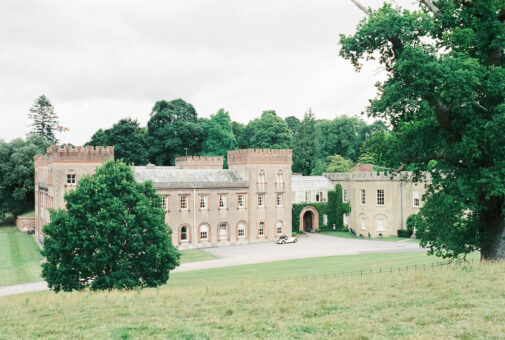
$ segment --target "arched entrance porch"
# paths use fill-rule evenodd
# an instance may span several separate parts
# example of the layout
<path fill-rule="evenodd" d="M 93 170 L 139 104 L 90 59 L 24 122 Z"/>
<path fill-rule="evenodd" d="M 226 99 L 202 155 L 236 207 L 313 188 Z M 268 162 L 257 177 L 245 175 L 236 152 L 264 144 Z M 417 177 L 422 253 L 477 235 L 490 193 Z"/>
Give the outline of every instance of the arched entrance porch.
<path fill-rule="evenodd" d="M 315 232 L 315 230 L 319 228 L 319 215 L 317 209 L 311 206 L 308 206 L 304 207 L 300 214 L 299 219 L 300 223 L 299 228 L 300 231 L 311 232 Z"/>

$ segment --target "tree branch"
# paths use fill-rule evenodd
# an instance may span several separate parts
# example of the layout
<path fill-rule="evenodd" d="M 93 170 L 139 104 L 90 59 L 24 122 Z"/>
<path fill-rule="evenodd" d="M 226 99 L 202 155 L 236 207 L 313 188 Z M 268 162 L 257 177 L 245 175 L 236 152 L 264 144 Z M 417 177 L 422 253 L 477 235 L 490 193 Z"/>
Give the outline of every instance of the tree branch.
<path fill-rule="evenodd" d="M 370 15 L 370 14 L 367 8 L 360 3 L 356 0 L 351 0 L 351 2 L 352 2 L 368 16 Z"/>
<path fill-rule="evenodd" d="M 440 10 L 435 6 L 431 0 L 419 0 L 419 2 L 425 5 L 429 10 L 435 14 L 439 14 L 440 12 Z"/>

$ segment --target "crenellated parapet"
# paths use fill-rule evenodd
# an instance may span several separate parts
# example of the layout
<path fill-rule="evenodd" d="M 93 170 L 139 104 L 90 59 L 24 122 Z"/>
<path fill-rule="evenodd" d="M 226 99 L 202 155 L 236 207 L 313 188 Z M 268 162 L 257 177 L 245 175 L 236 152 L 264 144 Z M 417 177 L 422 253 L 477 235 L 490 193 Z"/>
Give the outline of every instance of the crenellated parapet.
<path fill-rule="evenodd" d="M 114 146 L 103 147 L 105 146 L 62 146 L 54 145 L 47 148 L 45 155 L 34 155 L 35 167 L 42 166 L 46 166 L 51 163 L 60 162 L 92 163 L 101 163 L 108 159 L 114 159 Z"/>
<path fill-rule="evenodd" d="M 222 156 L 182 156 L 175 159 L 175 166 L 183 168 L 192 168 L 213 169 L 222 169 L 223 165 L 224 157 Z"/>
<path fill-rule="evenodd" d="M 227 156 L 228 165 L 247 164 L 292 164 L 292 149 L 242 149 L 238 150 L 228 151 Z"/>

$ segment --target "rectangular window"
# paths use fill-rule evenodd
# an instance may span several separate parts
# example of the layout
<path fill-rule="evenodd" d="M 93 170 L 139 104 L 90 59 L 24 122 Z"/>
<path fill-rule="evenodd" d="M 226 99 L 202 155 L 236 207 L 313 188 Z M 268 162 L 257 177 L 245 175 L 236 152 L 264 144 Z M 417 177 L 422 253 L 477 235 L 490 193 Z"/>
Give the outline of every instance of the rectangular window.
<path fill-rule="evenodd" d="M 361 205 L 365 205 L 366 203 L 366 198 L 365 191 L 366 190 L 362 189 L 360 191 L 360 203 Z"/>
<path fill-rule="evenodd" d="M 162 196 L 162 206 L 165 211 L 169 211 L 169 196 Z"/>
<path fill-rule="evenodd" d="M 200 209 L 208 209 L 208 196 L 206 195 L 201 195 L 200 198 Z"/>
<path fill-rule="evenodd" d="M 345 214 L 343 216 L 343 223 L 346 227 L 348 225 L 349 221 L 349 215 Z"/>
<path fill-rule="evenodd" d="M 384 218 L 378 218 L 377 221 L 377 231 L 382 232 L 386 231 L 385 230 Z"/>
<path fill-rule="evenodd" d="M 281 193 L 277 193 L 276 200 L 277 205 L 278 207 L 283 206 L 283 194 Z"/>
<path fill-rule="evenodd" d="M 245 194 L 238 194 L 238 207 L 241 208 L 245 208 L 246 206 L 245 198 Z"/>
<path fill-rule="evenodd" d="M 343 202 L 348 202 L 348 191 L 347 189 L 343 189 Z"/>
<path fill-rule="evenodd" d="M 76 175 L 74 174 L 67 174 L 67 184 L 74 185 L 72 184 L 76 184 Z"/>
<path fill-rule="evenodd" d="M 180 209 L 183 210 L 188 210 L 188 196 L 186 195 L 181 195 L 180 198 Z"/>
<path fill-rule="evenodd" d="M 413 191 L 413 207 L 418 208 L 420 205 L 419 192 L 417 191 Z"/>
<path fill-rule="evenodd" d="M 380 206 L 384 206 L 385 197 L 384 194 L 384 190 L 382 189 L 378 189 L 377 192 L 377 205 Z"/>
<path fill-rule="evenodd" d="M 366 218 L 361 218 L 361 228 L 362 230 L 366 230 Z"/>
<path fill-rule="evenodd" d="M 219 197 L 219 208 L 224 209 L 226 209 L 226 195 L 222 194 L 220 194 Z"/>
<path fill-rule="evenodd" d="M 265 194 L 261 193 L 263 194 L 258 194 L 258 207 L 264 207 L 265 205 Z"/>

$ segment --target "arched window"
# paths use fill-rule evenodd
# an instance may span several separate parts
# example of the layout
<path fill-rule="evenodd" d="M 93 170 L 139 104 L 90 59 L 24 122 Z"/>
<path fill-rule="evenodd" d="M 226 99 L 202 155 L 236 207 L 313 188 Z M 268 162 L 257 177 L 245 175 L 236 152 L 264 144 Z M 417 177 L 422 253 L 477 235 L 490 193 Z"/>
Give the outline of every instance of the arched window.
<path fill-rule="evenodd" d="M 238 238 L 245 238 L 245 234 L 246 226 L 244 222 L 239 222 L 237 229 L 237 234 Z"/>
<path fill-rule="evenodd" d="M 264 222 L 260 222 L 258 226 L 258 235 L 260 236 L 264 236 L 265 234 L 265 224 Z"/>
<path fill-rule="evenodd" d="M 282 221 L 278 221 L 277 224 L 276 229 L 277 235 L 282 235 L 283 229 L 283 223 Z"/>
<path fill-rule="evenodd" d="M 208 225 L 201 225 L 200 228 L 200 241 L 205 241 L 209 240 L 209 229 Z"/>
<path fill-rule="evenodd" d="M 386 231 L 385 230 L 385 221 L 384 217 L 378 217 L 377 220 L 377 231 L 382 232 Z"/>
<path fill-rule="evenodd" d="M 284 183 L 284 175 L 282 170 L 278 170 L 277 175 L 277 180 L 276 180 L 278 184 Z"/>
<path fill-rule="evenodd" d="M 264 170 L 260 170 L 258 174 L 258 183 L 262 184 L 265 183 L 265 174 Z"/>
<path fill-rule="evenodd" d="M 188 236 L 187 227 L 182 225 L 180 234 L 181 238 L 181 242 L 185 242 L 188 241 Z"/>
<path fill-rule="evenodd" d="M 226 240 L 227 238 L 227 224 L 225 223 L 221 223 L 219 226 L 219 239 L 222 240 Z"/>

